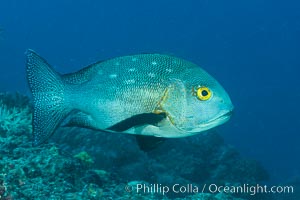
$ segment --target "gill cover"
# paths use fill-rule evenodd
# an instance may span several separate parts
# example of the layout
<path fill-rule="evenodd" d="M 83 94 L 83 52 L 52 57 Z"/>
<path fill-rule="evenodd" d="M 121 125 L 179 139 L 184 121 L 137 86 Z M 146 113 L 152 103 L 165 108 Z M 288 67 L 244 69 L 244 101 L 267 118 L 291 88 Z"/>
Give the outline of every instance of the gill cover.
<path fill-rule="evenodd" d="M 158 110 L 161 112 L 165 112 L 167 116 L 170 121 L 176 128 L 181 129 L 184 127 L 184 124 L 186 120 L 187 102 L 187 93 L 186 88 L 184 84 L 181 80 L 177 79 L 172 79 L 171 82 L 170 86 L 166 89 L 162 98 L 158 105 Z"/>

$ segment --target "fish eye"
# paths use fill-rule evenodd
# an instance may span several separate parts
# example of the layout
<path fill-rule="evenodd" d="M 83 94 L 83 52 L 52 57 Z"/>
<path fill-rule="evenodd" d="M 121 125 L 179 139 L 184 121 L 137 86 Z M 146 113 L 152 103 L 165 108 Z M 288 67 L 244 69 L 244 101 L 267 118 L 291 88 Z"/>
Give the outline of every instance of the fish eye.
<path fill-rule="evenodd" d="M 197 98 L 200 100 L 205 101 L 210 99 L 212 95 L 212 93 L 209 88 L 205 87 L 199 87 L 197 90 L 196 95 L 197 93 Z"/>

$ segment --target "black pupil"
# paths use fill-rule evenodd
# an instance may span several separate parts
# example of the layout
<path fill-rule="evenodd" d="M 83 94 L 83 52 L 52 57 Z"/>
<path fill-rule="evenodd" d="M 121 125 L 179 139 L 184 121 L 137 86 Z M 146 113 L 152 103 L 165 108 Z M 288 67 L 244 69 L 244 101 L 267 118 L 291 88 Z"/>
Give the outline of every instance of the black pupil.
<path fill-rule="evenodd" d="M 208 95 L 208 91 L 207 90 L 203 90 L 202 92 L 201 90 L 201 95 L 203 96 L 207 96 Z"/>

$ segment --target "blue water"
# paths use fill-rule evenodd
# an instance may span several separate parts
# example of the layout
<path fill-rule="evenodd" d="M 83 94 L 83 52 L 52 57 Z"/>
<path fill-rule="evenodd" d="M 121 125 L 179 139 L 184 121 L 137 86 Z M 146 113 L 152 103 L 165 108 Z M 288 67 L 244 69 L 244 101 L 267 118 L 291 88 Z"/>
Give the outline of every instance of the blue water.
<path fill-rule="evenodd" d="M 18 91 L 29 94 L 25 76 L 25 59 L 24 52 L 29 48 L 33 49 L 46 58 L 61 74 L 77 70 L 95 61 L 136 53 L 150 53 L 154 52 L 170 54 L 190 60 L 200 65 L 216 78 L 226 89 L 230 95 L 235 106 L 235 113 L 230 122 L 223 126 L 218 128 L 218 132 L 222 135 L 227 143 L 235 147 L 243 156 L 259 160 L 270 173 L 272 182 L 281 182 L 300 174 L 300 130 L 299 126 L 300 122 L 300 58 L 300 4 L 297 0 L 285 1 L 263 0 L 242 1 L 238 0 L 226 1 L 193 0 L 181 1 L 162 0 L 142 1 L 102 1 L 90 0 L 82 1 L 64 0 L 40 1 L 36 0 L 26 1 L 11 0 L 1 1 L 0 12 L 0 27 L 5 30 L 1 33 L 0 46 L 0 91 Z"/>

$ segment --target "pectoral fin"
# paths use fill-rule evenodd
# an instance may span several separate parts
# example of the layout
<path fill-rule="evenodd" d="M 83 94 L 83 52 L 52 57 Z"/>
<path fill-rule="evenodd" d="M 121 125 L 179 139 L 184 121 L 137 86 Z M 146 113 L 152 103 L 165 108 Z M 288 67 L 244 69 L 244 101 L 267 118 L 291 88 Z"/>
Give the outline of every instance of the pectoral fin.
<path fill-rule="evenodd" d="M 163 120 L 166 116 L 166 114 L 164 113 L 154 114 L 156 113 L 142 113 L 144 114 L 139 114 L 126 119 L 112 126 L 107 129 L 108 130 L 114 131 L 121 132 L 125 131 L 131 128 L 148 124 L 149 125 L 154 125 Z"/>
<path fill-rule="evenodd" d="M 157 114 L 153 113 L 146 113 L 133 116 L 122 121 L 114 125 L 107 129 L 112 131 L 123 132 L 132 128 L 135 130 L 132 134 L 140 134 L 144 128 L 145 127 L 157 127 L 154 125 L 156 125 L 164 119 L 166 118 L 166 114 L 162 112 L 161 112 Z M 166 139 L 161 137 L 157 137 L 145 135 L 135 135 L 137 143 L 141 150 L 147 152 L 154 149 Z"/>

